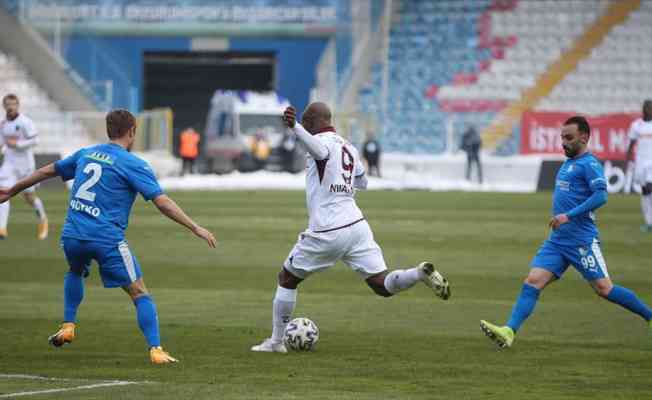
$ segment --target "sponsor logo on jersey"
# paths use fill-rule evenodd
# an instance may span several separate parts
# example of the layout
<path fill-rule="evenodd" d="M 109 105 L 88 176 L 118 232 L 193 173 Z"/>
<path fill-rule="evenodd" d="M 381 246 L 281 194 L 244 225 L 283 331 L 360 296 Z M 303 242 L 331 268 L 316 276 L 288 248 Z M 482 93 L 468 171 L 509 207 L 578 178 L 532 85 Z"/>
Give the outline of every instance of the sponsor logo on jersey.
<path fill-rule="evenodd" d="M 557 180 L 557 187 L 561 190 L 565 191 L 569 191 L 570 189 L 570 182 L 562 180 Z"/>
<path fill-rule="evenodd" d="M 79 211 L 84 212 L 96 218 L 101 214 L 101 212 L 99 208 L 87 205 L 75 199 L 74 199 L 70 201 L 70 208 L 76 211 Z"/>
<path fill-rule="evenodd" d="M 101 152 L 97 152 L 97 151 L 90 154 L 85 155 L 86 158 L 88 158 L 104 163 L 112 165 L 113 161 L 110 155 Z"/>

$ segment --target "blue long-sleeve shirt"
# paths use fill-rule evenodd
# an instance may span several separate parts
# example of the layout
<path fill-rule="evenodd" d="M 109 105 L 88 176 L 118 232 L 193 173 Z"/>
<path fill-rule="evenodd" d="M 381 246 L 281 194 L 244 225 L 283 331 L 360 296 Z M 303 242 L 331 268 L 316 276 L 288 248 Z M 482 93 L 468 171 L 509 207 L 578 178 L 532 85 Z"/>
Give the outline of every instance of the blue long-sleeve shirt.
<path fill-rule="evenodd" d="M 553 215 L 566 214 L 569 218 L 569 222 L 562 225 L 551 233 L 549 240 L 559 245 L 585 245 L 591 243 L 593 239 L 599 236 L 599 232 L 595 223 L 595 210 L 607 202 L 607 184 L 602 165 L 596 157 L 588 152 L 578 157 L 566 160 L 558 170 L 553 197 L 553 205 L 552 209 Z"/>

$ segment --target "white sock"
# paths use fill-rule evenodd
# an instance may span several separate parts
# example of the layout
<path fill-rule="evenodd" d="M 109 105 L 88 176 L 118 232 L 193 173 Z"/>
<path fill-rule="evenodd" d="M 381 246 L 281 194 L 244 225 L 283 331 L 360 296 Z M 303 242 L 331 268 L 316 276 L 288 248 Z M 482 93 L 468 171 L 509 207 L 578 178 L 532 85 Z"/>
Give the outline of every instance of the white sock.
<path fill-rule="evenodd" d="M 39 219 L 42 223 L 47 217 L 43 203 L 40 198 L 37 197 L 34 202 L 34 208 Z"/>
<path fill-rule="evenodd" d="M 641 196 L 641 206 L 645 222 L 648 225 L 652 225 L 652 194 L 647 195 Z"/>
<path fill-rule="evenodd" d="M 297 290 L 295 289 L 288 289 L 278 286 L 273 302 L 273 325 L 272 340 L 275 342 L 280 342 L 282 341 L 286 325 L 290 322 L 292 314 L 294 310 L 296 302 Z"/>
<path fill-rule="evenodd" d="M 416 284 L 422 277 L 422 271 L 417 267 L 405 270 L 396 269 L 389 273 L 385 278 L 384 285 L 388 292 L 394 294 L 410 288 Z"/>
<path fill-rule="evenodd" d="M 7 228 L 8 220 L 10 209 L 10 203 L 8 200 L 7 202 L 0 204 L 0 229 L 5 229 Z"/>

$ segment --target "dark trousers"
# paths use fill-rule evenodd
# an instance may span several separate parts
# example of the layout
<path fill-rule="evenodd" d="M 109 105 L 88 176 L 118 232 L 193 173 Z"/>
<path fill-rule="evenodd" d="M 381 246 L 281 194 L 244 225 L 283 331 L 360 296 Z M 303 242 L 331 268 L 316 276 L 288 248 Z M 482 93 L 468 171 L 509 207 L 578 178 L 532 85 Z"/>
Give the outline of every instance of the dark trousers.
<path fill-rule="evenodd" d="M 379 160 L 377 159 L 369 159 L 367 160 L 368 166 L 368 176 L 372 176 L 381 177 L 381 175 L 379 165 Z"/>
<path fill-rule="evenodd" d="M 183 158 L 182 169 L 181 175 L 183 176 L 183 175 L 194 172 L 194 165 L 195 159 L 193 158 Z"/>
<path fill-rule="evenodd" d="M 476 164 L 479 184 L 483 182 L 483 178 L 482 167 L 479 156 L 479 152 L 467 152 L 466 176 L 466 180 L 471 180 L 471 172 L 472 164 Z"/>

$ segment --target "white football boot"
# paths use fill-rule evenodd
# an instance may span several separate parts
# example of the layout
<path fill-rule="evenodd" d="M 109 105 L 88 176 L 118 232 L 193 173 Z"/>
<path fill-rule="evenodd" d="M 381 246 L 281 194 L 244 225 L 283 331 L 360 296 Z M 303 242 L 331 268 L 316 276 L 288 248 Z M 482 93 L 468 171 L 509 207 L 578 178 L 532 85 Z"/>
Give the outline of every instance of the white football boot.
<path fill-rule="evenodd" d="M 449 298 L 451 294 L 450 286 L 448 280 L 444 277 L 435 269 L 433 264 L 429 262 L 421 262 L 417 267 L 422 271 L 423 275 L 422 281 L 435 292 L 435 295 L 445 300 Z"/>
<path fill-rule="evenodd" d="M 285 346 L 282 342 L 275 342 L 270 338 L 266 338 L 261 344 L 251 347 L 251 351 L 256 352 L 282 353 L 287 353 L 287 350 Z"/>

